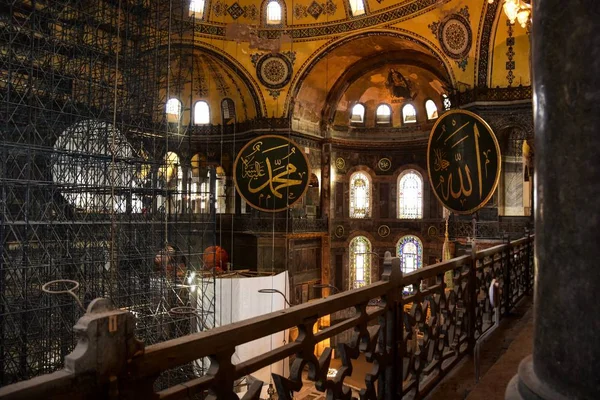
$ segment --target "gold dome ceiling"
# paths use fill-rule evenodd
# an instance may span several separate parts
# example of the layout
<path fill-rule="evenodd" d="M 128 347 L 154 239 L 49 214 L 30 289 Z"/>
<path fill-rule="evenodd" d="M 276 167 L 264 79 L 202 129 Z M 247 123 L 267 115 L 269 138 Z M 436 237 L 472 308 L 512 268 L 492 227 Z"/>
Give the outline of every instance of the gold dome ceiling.
<path fill-rule="evenodd" d="M 506 86 L 514 82 L 527 84 L 529 48 L 526 32 L 519 26 L 507 28 L 505 17 L 497 3 L 490 4 L 485 0 L 365 0 L 365 13 L 359 16 L 351 16 L 348 0 L 280 0 L 283 16 L 281 24 L 274 27 L 265 23 L 267 1 L 235 0 L 205 0 L 202 15 L 189 14 L 190 0 L 181 0 L 173 9 L 174 23 L 168 37 L 172 43 L 177 42 L 192 46 L 198 51 L 216 56 L 225 69 L 231 69 L 248 90 L 240 89 L 247 104 L 254 104 L 255 116 L 293 117 L 299 121 L 318 123 L 324 115 L 331 121 L 338 106 L 334 99 L 340 100 L 345 86 L 357 80 L 359 72 L 365 73 L 388 62 L 413 68 L 413 74 L 419 75 L 414 68 L 421 68 L 423 76 L 429 74 L 418 87 L 435 87 L 437 92 L 467 89 L 484 86 Z M 513 59 L 507 59 L 507 52 L 513 51 Z M 516 44 L 510 45 L 511 38 L 516 38 Z M 507 73 L 504 65 L 510 65 L 511 70 Z M 251 111 L 246 118 L 253 118 Z"/>

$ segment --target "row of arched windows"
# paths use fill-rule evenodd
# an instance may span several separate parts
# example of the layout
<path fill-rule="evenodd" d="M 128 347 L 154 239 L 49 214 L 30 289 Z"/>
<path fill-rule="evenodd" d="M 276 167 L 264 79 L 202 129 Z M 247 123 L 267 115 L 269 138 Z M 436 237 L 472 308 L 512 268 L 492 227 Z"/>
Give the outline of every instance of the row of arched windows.
<path fill-rule="evenodd" d="M 266 4 L 264 24 L 269 25 L 281 25 L 283 21 L 283 17 L 282 13 L 283 7 L 283 0 L 271 0 Z M 206 3 L 205 0 L 190 0 L 189 14 L 201 20 L 204 16 L 205 7 Z M 366 11 L 365 7 L 364 0 L 347 0 L 350 7 L 351 16 L 357 16 L 364 15 Z"/>
<path fill-rule="evenodd" d="M 205 125 L 210 123 L 210 108 L 208 102 L 202 100 L 195 102 L 193 109 L 193 123 L 196 125 Z M 235 118 L 235 106 L 232 100 L 227 98 L 228 99 L 223 99 L 221 103 L 223 123 L 226 123 Z M 170 98 L 166 104 L 165 110 L 168 115 L 172 115 L 178 119 L 181 115 L 182 111 L 182 103 L 176 98 Z"/>
<path fill-rule="evenodd" d="M 415 170 L 409 169 L 401 173 L 398 178 L 397 191 L 397 218 L 402 219 L 421 219 L 423 216 L 423 179 L 420 173 Z M 350 176 L 349 214 L 351 218 L 370 218 L 372 209 L 371 202 L 371 180 L 368 174 L 361 171 L 357 171 Z"/>
<path fill-rule="evenodd" d="M 160 169 L 159 174 L 163 181 L 166 188 L 170 189 L 171 192 L 168 197 L 167 201 L 171 211 L 178 213 L 182 211 L 184 201 L 188 209 L 195 213 L 208 213 L 210 208 L 210 201 L 211 197 L 210 188 L 210 178 L 208 175 L 200 176 L 200 170 L 198 167 L 200 163 L 200 155 L 195 155 L 192 159 L 192 168 L 187 169 L 187 183 L 189 186 L 184 188 L 183 184 L 184 170 L 181 164 L 180 158 L 176 152 L 167 152 L 164 158 L 164 162 Z M 225 183 L 226 179 L 224 170 L 220 167 L 216 167 L 216 174 L 217 178 L 215 181 L 215 210 L 217 214 L 228 212 L 227 210 L 229 197 L 227 192 Z"/>
<path fill-rule="evenodd" d="M 371 284 L 371 262 L 373 253 L 371 243 L 366 236 L 357 236 L 351 240 L 349 247 L 350 282 L 351 288 L 356 288 Z M 396 245 L 396 256 L 400 258 L 401 265 L 401 269 L 404 274 L 412 272 L 423 266 L 423 245 L 420 239 L 413 235 L 406 235 L 399 239 Z"/>
<path fill-rule="evenodd" d="M 392 109 L 390 105 L 386 104 L 380 104 L 376 110 L 376 124 L 390 124 L 392 121 Z M 417 122 L 417 114 L 415 106 L 410 103 L 406 103 L 401 110 L 403 124 L 413 124 Z M 365 122 L 365 105 L 358 103 L 353 106 L 350 119 L 350 122 L 356 124 L 361 124 Z M 427 116 L 427 120 L 433 120 L 438 118 L 438 109 L 434 101 L 429 98 L 425 103 L 425 108 Z"/>

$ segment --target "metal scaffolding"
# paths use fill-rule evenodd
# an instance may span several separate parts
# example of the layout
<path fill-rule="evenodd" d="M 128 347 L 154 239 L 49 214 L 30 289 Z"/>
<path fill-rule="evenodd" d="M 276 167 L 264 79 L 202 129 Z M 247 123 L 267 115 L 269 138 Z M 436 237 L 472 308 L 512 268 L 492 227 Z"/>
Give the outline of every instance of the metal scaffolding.
<path fill-rule="evenodd" d="M 182 57 L 183 47 L 171 45 L 171 38 L 184 37 L 184 24 L 174 22 L 178 13 L 187 13 L 181 2 L 140 0 L 8 0 L 0 5 L 0 238 L 0 386 L 54 371 L 63 366 L 63 359 L 74 347 L 73 325 L 84 312 L 71 295 L 51 293 L 72 290 L 85 307 L 95 297 L 109 297 L 117 307 L 131 310 L 137 317 L 137 334 L 147 345 L 214 327 L 214 290 L 206 290 L 215 283 L 214 269 L 204 263 L 205 250 L 216 244 L 215 194 L 191 182 L 190 175 L 189 147 L 180 122 L 164 111 L 170 95 L 193 83 L 193 71 L 170 69 L 169 59 Z M 202 361 L 160 377 L 158 387 L 202 374 L 204 367 Z M 192 199 L 208 198 L 206 212 L 194 214 Z M 57 280 L 76 281 L 51 283 L 42 291 L 44 283 Z"/>

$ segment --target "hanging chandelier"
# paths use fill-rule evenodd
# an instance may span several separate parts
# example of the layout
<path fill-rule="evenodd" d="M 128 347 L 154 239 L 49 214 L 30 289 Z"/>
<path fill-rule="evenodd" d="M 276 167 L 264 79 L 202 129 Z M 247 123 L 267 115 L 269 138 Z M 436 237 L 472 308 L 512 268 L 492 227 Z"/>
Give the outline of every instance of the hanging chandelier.
<path fill-rule="evenodd" d="M 531 17 L 531 0 L 504 0 L 503 9 L 511 24 L 514 24 L 516 20 L 524 28 L 526 28 L 530 21 Z M 490 4 L 494 3 L 495 0 L 488 0 L 489 5 Z"/>

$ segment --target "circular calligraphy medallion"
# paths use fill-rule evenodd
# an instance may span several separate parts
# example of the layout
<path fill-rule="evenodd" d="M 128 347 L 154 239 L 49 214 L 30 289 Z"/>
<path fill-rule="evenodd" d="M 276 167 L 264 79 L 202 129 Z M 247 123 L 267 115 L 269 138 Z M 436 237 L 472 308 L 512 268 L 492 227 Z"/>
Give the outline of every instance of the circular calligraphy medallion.
<path fill-rule="evenodd" d="M 428 227 L 428 235 L 429 237 L 433 237 L 437 236 L 438 232 L 436 227 L 432 225 Z"/>
<path fill-rule="evenodd" d="M 337 238 L 342 238 L 344 235 L 345 231 L 343 226 L 341 225 L 336 226 L 334 233 Z"/>
<path fill-rule="evenodd" d="M 501 155 L 497 139 L 489 125 L 479 116 L 471 112 L 463 110 L 451 110 L 442 115 L 435 124 L 430 134 L 427 151 L 427 161 L 429 180 L 434 193 L 443 206 L 458 214 L 471 214 L 485 205 L 491 198 L 498 185 L 501 169 Z"/>
<path fill-rule="evenodd" d="M 335 165 L 338 170 L 343 170 L 345 167 L 345 161 L 342 157 L 338 157 L 335 161 Z"/>
<path fill-rule="evenodd" d="M 456 59 L 461 59 L 468 55 L 472 44 L 472 33 L 468 21 L 462 16 L 457 14 L 453 14 L 440 25 L 439 30 L 439 36 L 440 42 L 445 53 L 449 56 Z"/>
<path fill-rule="evenodd" d="M 379 225 L 378 232 L 377 230 L 379 236 L 383 238 L 389 236 L 390 232 L 390 230 L 389 226 L 385 225 L 381 225 L 380 227 Z"/>
<path fill-rule="evenodd" d="M 381 171 L 388 171 L 391 167 L 391 160 L 388 158 L 381 158 L 378 162 L 378 166 Z"/>
<path fill-rule="evenodd" d="M 278 53 L 276 54 L 268 54 L 259 59 L 256 66 L 257 72 L 257 76 L 263 85 L 270 89 L 280 89 L 288 83 L 292 74 L 292 66 L 289 60 L 283 55 Z"/>
<path fill-rule="evenodd" d="M 308 159 L 300 147 L 295 143 L 287 138 L 275 135 L 264 135 L 252 140 L 244 146 L 237 156 L 234 165 L 234 181 L 236 188 L 244 200 L 253 208 L 269 212 L 277 212 L 287 209 L 300 200 L 307 190 L 311 173 Z"/>

